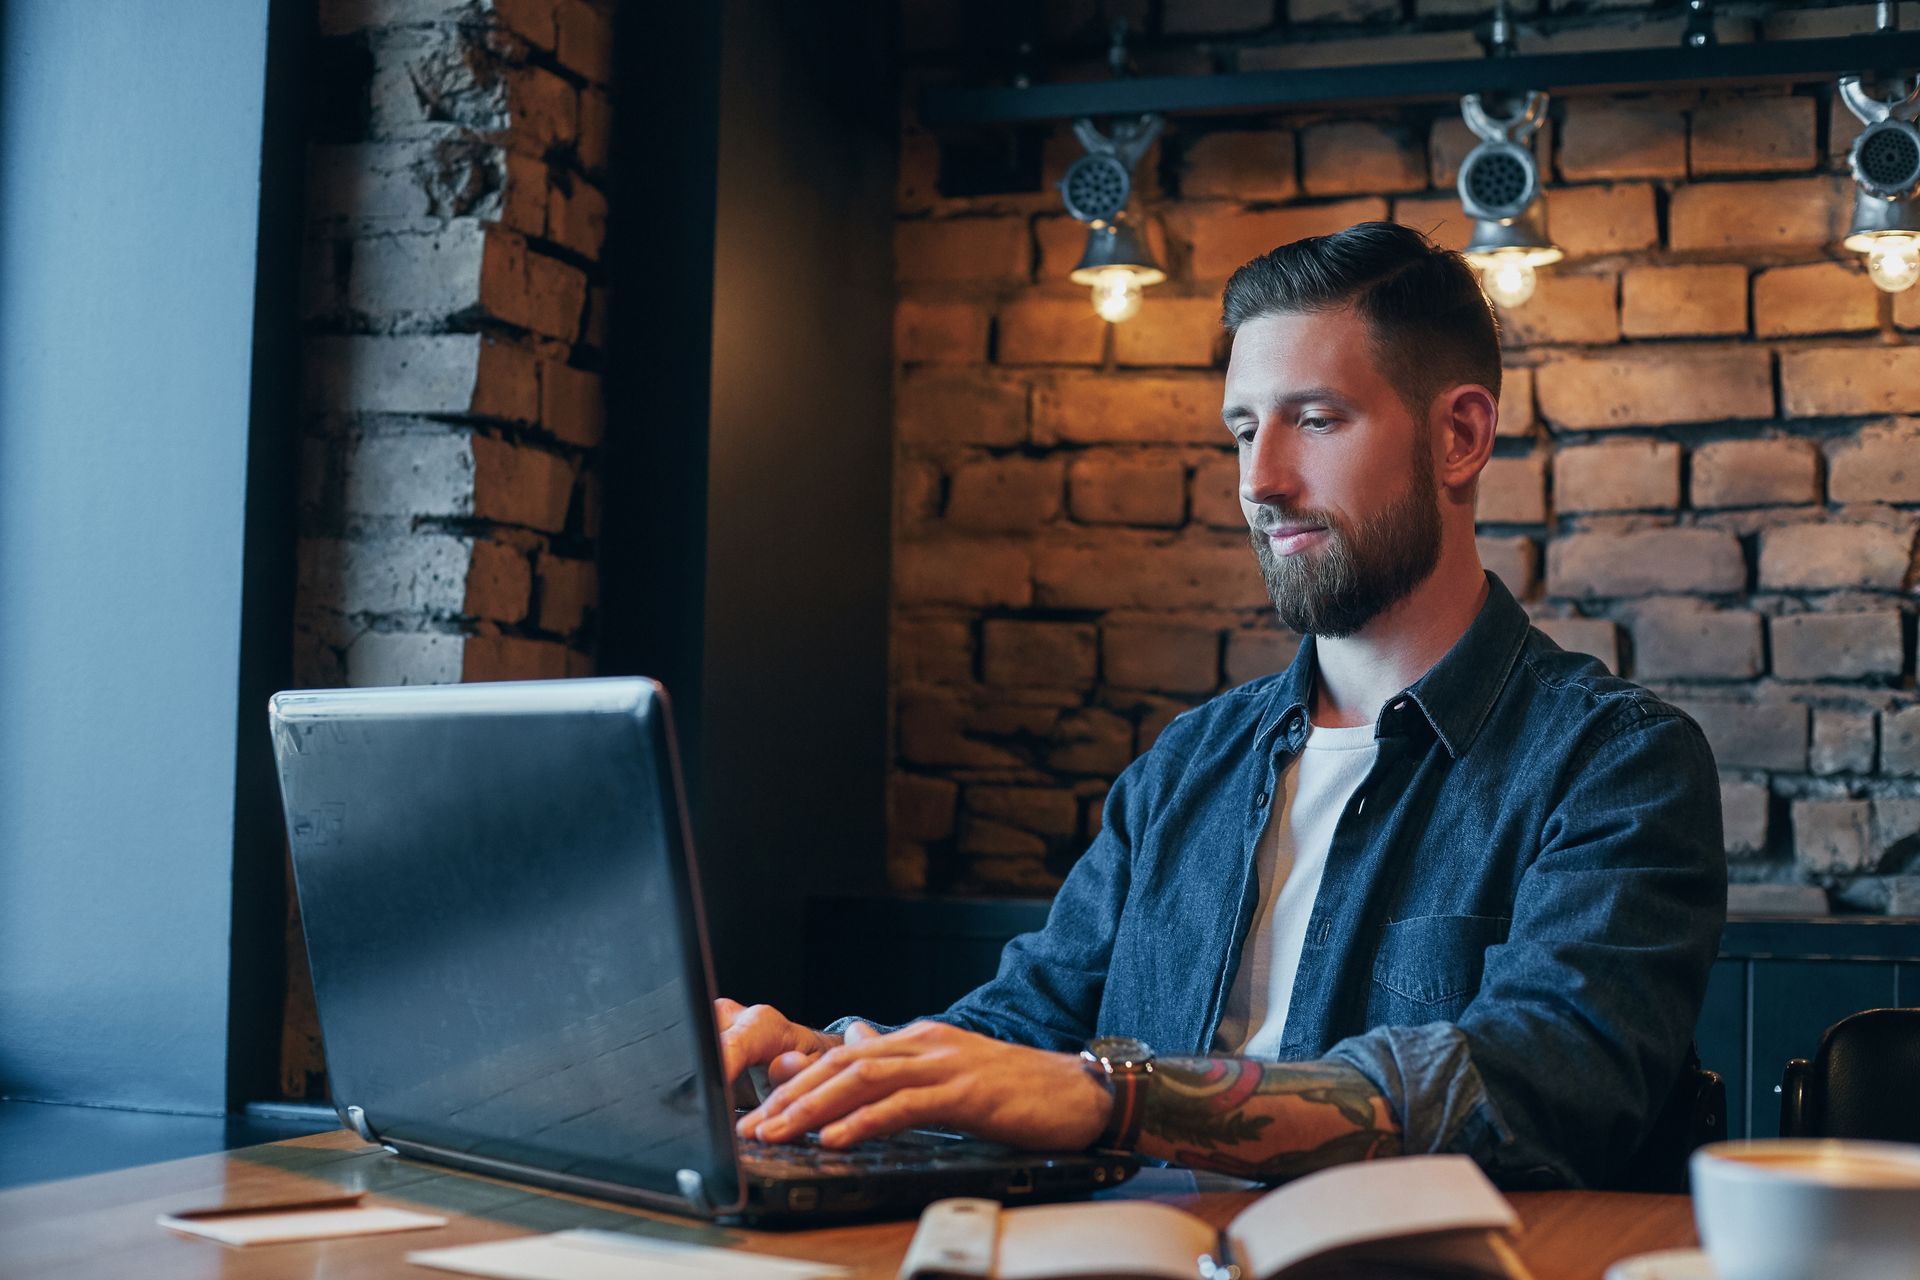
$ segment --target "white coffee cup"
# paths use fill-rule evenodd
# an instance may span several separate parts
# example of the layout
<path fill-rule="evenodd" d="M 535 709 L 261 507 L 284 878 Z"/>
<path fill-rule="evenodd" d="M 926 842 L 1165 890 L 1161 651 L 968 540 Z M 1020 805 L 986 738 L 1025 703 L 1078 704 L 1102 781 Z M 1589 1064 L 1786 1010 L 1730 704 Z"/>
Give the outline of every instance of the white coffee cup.
<path fill-rule="evenodd" d="M 1910 1280 L 1920 1277 L 1920 1145 L 1849 1140 L 1785 1139 L 1707 1144 L 1694 1153 L 1690 1162 L 1694 1213 L 1701 1238 L 1718 1280 Z"/>

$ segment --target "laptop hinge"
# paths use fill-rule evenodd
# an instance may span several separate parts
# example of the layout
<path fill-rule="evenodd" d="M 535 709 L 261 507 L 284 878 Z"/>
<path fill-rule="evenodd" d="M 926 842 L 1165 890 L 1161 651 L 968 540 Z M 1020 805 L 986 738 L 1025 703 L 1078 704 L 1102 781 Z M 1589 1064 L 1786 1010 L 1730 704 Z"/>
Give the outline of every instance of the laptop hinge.
<path fill-rule="evenodd" d="M 713 1216 L 713 1206 L 706 1192 L 703 1176 L 696 1170 L 685 1168 L 676 1171 L 676 1184 L 681 1194 L 699 1216 L 708 1217 Z"/>
<path fill-rule="evenodd" d="M 349 1105 L 341 1108 L 339 1113 L 345 1125 L 352 1130 L 362 1139 L 371 1144 L 380 1144 L 380 1140 L 369 1124 L 363 1109 L 358 1106 Z"/>

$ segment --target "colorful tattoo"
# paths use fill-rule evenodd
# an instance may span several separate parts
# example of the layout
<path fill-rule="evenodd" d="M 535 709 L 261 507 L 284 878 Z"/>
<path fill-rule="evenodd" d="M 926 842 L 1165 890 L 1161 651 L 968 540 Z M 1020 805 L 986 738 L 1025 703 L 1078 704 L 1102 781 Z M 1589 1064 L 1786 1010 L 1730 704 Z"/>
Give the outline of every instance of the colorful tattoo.
<path fill-rule="evenodd" d="M 1290 1178 L 1328 1165 L 1401 1153 L 1400 1133 L 1384 1100 L 1361 1073 L 1343 1064 L 1320 1062 L 1274 1063 L 1242 1058 L 1162 1058 L 1154 1064 L 1153 1084 L 1147 1091 L 1137 1150 L 1142 1154 L 1188 1166 L 1266 1180 Z"/>

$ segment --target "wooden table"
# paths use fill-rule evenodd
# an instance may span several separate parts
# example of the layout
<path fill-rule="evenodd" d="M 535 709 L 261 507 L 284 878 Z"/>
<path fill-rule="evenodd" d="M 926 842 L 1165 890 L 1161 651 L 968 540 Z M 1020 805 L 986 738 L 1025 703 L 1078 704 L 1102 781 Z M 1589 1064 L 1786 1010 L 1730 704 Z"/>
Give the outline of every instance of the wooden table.
<path fill-rule="evenodd" d="M 404 1262 L 406 1252 L 581 1227 L 609 1229 L 839 1263 L 863 1280 L 893 1280 L 914 1227 L 911 1221 L 774 1233 L 724 1228 L 455 1172 L 396 1158 L 344 1131 L 0 1193 L 0 1276 L 161 1280 L 220 1277 L 225 1280 L 406 1276 L 421 1280 L 448 1275 Z M 1539 1280 L 1595 1280 L 1612 1262 L 1635 1253 L 1695 1244 L 1689 1201 L 1683 1196 L 1547 1191 L 1510 1197 L 1526 1226 L 1517 1247 Z M 445 1228 L 352 1239 L 236 1249 L 166 1231 L 153 1221 L 160 1213 L 218 1204 L 342 1190 L 367 1190 L 377 1200 L 448 1216 Z M 1195 1191 L 1189 1174 L 1150 1170 L 1116 1194 L 1151 1194 L 1221 1224 L 1252 1197 L 1245 1191 Z"/>

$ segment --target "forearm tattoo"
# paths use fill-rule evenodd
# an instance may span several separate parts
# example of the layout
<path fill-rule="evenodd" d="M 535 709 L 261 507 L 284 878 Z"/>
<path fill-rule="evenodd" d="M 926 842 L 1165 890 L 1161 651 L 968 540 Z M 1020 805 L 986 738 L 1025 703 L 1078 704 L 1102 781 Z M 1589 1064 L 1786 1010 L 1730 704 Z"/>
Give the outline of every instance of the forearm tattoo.
<path fill-rule="evenodd" d="M 1322 1062 L 1265 1062 L 1244 1058 L 1161 1058 L 1154 1063 L 1154 1083 L 1147 1091 L 1137 1151 L 1178 1164 L 1264 1180 L 1291 1178 L 1333 1164 L 1401 1154 L 1401 1134 L 1384 1099 L 1361 1073 L 1345 1064 Z"/>

